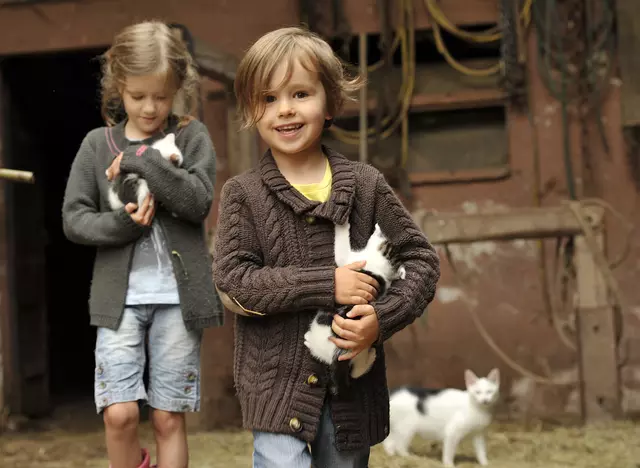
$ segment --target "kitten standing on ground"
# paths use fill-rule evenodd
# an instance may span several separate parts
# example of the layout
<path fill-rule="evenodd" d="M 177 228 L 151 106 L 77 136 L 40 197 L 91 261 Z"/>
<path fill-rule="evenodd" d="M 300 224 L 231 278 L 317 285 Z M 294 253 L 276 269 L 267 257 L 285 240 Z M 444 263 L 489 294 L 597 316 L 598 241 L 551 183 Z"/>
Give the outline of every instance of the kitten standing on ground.
<path fill-rule="evenodd" d="M 349 352 L 338 347 L 328 338 L 336 335 L 331 329 L 334 313 L 321 310 L 317 314 L 304 336 L 305 344 L 315 358 L 331 367 L 331 382 L 330 389 L 335 394 L 347 389 L 349 385 L 349 378 L 358 378 L 367 373 L 375 361 L 376 353 L 375 348 L 368 348 L 350 360 L 339 362 L 338 357 Z M 376 279 L 380 286 L 378 297 L 383 296 L 393 280 L 405 278 L 405 270 L 403 266 L 398 266 L 394 260 L 394 250 L 377 224 L 364 249 L 355 251 L 351 249 L 350 234 L 350 226 L 348 222 L 342 225 L 335 225 L 335 240 L 334 244 L 335 260 L 338 267 L 365 260 L 366 264 L 362 272 Z M 339 308 L 334 312 L 347 319 L 347 314 L 354 306 L 346 305 Z"/>
<path fill-rule="evenodd" d="M 398 454 L 405 457 L 409 454 L 408 449 L 414 435 L 418 434 L 428 439 L 442 441 L 443 445 L 442 463 L 446 467 L 453 467 L 456 450 L 460 442 L 468 436 L 472 436 L 476 459 L 481 466 L 488 466 L 484 432 L 493 419 L 493 411 L 499 396 L 499 369 L 493 369 L 487 377 L 478 378 L 470 369 L 465 371 L 466 390 L 452 389 L 434 390 L 430 389 L 400 388 L 392 393 L 390 399 L 390 433 L 383 443 L 386 452 L 390 455 Z"/>
<path fill-rule="evenodd" d="M 129 203 L 135 203 L 140 207 L 147 196 L 150 192 L 146 181 L 139 175 L 135 173 L 119 173 L 111 184 L 108 194 L 109 205 L 112 210 L 117 210 Z M 171 161 L 177 167 L 181 167 L 183 162 L 183 155 L 175 143 L 175 133 L 170 133 L 150 146 L 158 150 L 164 159 Z"/>

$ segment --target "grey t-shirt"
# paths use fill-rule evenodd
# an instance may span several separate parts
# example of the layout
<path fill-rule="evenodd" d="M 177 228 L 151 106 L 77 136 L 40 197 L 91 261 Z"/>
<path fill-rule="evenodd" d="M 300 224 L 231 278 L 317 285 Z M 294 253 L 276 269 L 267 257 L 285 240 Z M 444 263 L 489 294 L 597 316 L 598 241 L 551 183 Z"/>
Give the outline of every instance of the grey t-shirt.
<path fill-rule="evenodd" d="M 171 260 L 164 234 L 157 220 L 153 220 L 151 228 L 138 239 L 134 250 L 125 304 L 130 305 L 157 304 L 179 304 L 179 294 Z"/>

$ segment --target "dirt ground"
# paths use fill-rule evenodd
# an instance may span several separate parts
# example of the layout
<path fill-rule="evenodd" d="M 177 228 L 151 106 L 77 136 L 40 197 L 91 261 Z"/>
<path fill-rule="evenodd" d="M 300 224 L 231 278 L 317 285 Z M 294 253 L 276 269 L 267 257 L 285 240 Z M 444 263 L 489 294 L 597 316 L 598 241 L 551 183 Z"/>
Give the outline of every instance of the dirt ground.
<path fill-rule="evenodd" d="M 640 427 L 633 422 L 620 422 L 600 427 L 565 427 L 541 424 L 525 429 L 522 425 L 511 423 L 497 423 L 492 426 L 487 440 L 490 466 L 497 468 L 640 468 Z M 100 419 L 94 414 L 86 413 L 81 417 L 75 412 L 54 420 L 25 427 L 18 432 L 6 432 L 0 436 L 0 468 L 106 468 L 105 447 Z M 207 433 L 192 433 L 189 437 L 192 468 L 245 468 L 251 466 L 251 435 L 245 431 L 232 430 Z M 441 445 L 416 439 L 412 447 L 413 454 L 408 458 L 387 457 L 381 446 L 374 447 L 369 468 L 435 468 L 440 466 Z M 471 444 L 467 442 L 460 447 L 456 461 L 458 468 L 477 467 Z M 141 436 L 145 445 L 152 447 L 153 437 L 149 424 L 145 423 L 141 429 Z"/>

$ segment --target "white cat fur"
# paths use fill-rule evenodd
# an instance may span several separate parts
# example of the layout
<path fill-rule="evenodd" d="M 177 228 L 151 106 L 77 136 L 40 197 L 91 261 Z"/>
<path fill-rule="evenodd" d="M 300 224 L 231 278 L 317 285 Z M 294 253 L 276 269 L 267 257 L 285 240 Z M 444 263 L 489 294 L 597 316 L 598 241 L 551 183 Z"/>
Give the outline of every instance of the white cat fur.
<path fill-rule="evenodd" d="M 470 370 L 465 370 L 466 391 L 455 389 L 446 389 L 434 395 L 427 397 L 424 403 L 425 415 L 418 411 L 418 396 L 405 387 L 393 393 L 390 400 L 390 433 L 383 443 L 385 451 L 390 455 L 408 456 L 410 443 L 416 433 L 427 439 L 441 441 L 443 445 L 442 462 L 445 467 L 454 467 L 455 454 L 460 441 L 471 435 L 477 461 L 482 466 L 488 465 L 484 433 L 493 418 L 493 410 L 499 396 L 499 369 L 493 369 L 487 377 L 479 378 Z"/>

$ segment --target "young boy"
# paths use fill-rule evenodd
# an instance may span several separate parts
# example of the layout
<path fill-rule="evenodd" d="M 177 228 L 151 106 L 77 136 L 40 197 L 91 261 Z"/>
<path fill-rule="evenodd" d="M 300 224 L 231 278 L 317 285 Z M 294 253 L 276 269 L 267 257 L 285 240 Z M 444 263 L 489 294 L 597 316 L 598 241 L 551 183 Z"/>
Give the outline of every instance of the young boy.
<path fill-rule="evenodd" d="M 226 302 L 237 313 L 234 376 L 245 427 L 254 431 L 253 468 L 309 468 L 313 458 L 315 468 L 355 468 L 368 466 L 369 449 L 388 435 L 389 404 L 383 347 L 384 341 L 419 317 L 433 298 L 439 276 L 439 257 L 379 172 L 369 165 L 353 162 L 321 144 L 321 134 L 339 112 L 348 93 L 358 88 L 357 81 L 346 81 L 340 61 L 326 42 L 301 28 L 286 28 L 267 33 L 251 47 L 239 66 L 235 90 L 246 126 L 255 125 L 269 148 L 255 169 L 228 180 L 223 189 L 217 232 L 214 279 Z M 334 318 L 333 329 L 340 336 L 334 343 L 350 351 L 347 360 L 370 346 L 375 346 L 378 356 L 370 372 L 353 382 L 353 394 L 333 396 L 327 392 L 328 367 L 313 359 L 302 339 L 318 309 L 332 310 L 339 304 L 355 304 L 350 319 Z M 359 271 L 364 262 L 336 268 L 334 257 L 334 225 L 350 221 L 352 248 L 363 248 L 378 222 L 406 269 L 406 279 L 395 281 L 381 300 L 376 300 L 377 282 Z"/>

